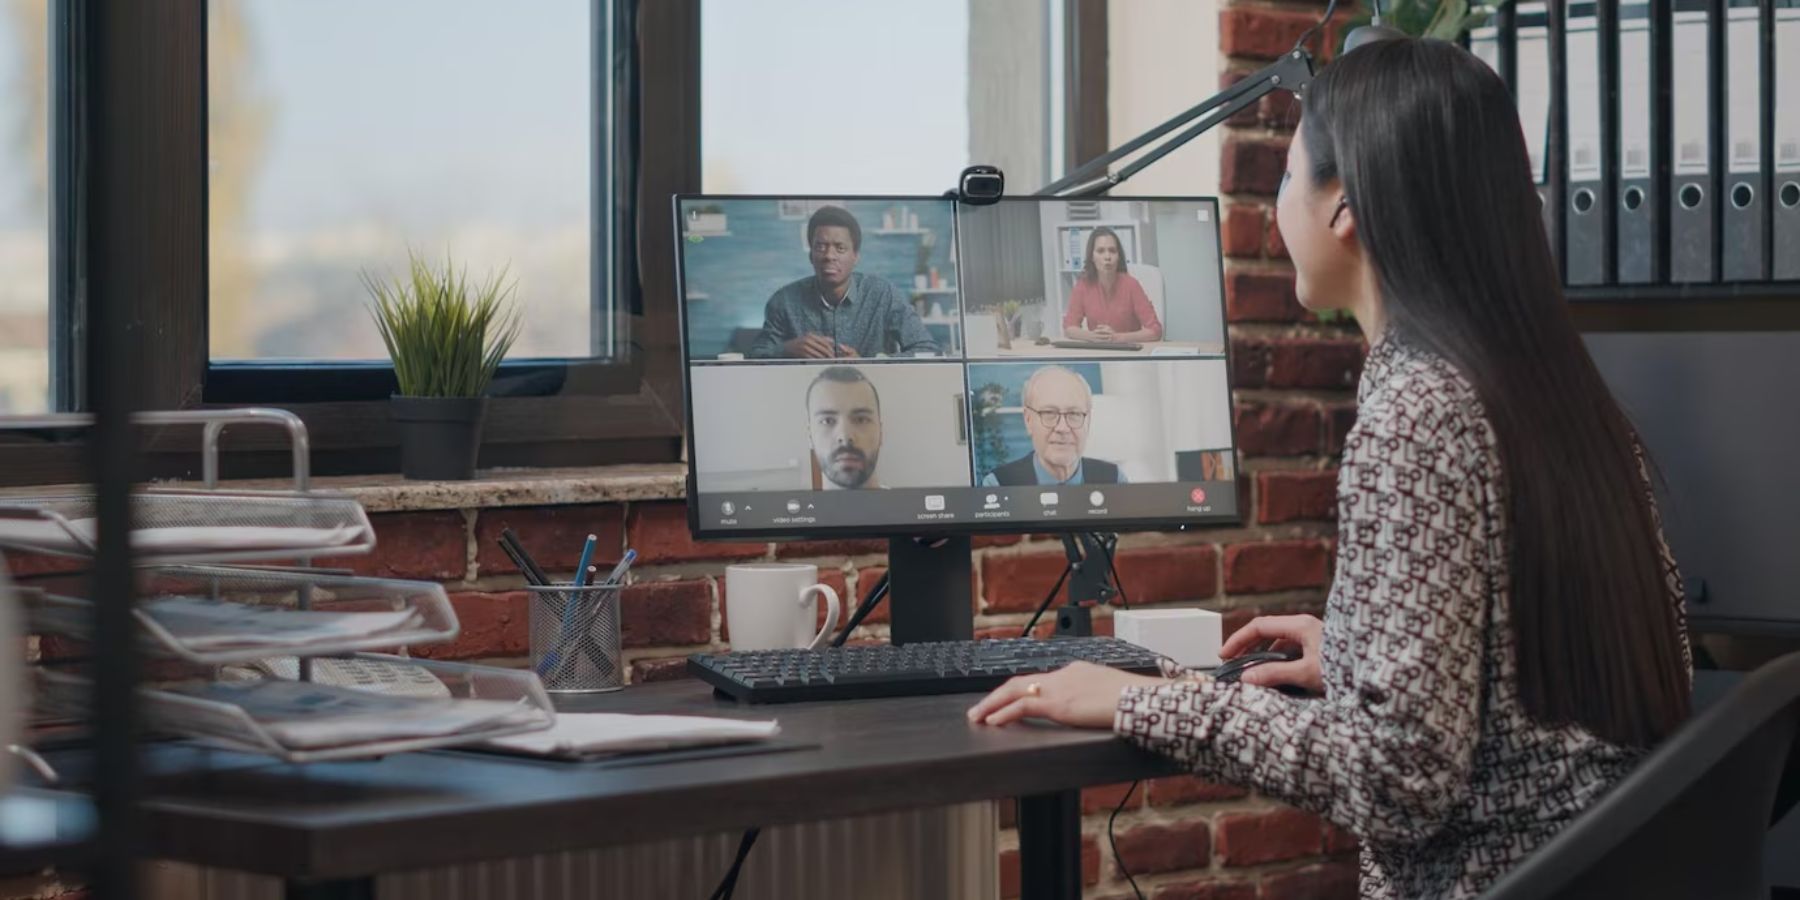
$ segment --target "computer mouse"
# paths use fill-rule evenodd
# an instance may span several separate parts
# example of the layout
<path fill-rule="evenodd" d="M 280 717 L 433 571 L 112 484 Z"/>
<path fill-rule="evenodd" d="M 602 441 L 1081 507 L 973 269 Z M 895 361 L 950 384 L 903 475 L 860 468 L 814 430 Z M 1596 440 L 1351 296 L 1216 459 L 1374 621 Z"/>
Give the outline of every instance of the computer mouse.
<path fill-rule="evenodd" d="M 1300 658 L 1301 652 L 1297 649 L 1249 652 L 1225 661 L 1213 672 L 1214 680 L 1223 683 L 1237 682 L 1244 671 L 1255 666 L 1272 662 L 1287 662 Z"/>
<path fill-rule="evenodd" d="M 1041 336 L 1035 339 L 1034 344 L 1042 346 L 1051 344 L 1052 340 L 1046 336 Z"/>

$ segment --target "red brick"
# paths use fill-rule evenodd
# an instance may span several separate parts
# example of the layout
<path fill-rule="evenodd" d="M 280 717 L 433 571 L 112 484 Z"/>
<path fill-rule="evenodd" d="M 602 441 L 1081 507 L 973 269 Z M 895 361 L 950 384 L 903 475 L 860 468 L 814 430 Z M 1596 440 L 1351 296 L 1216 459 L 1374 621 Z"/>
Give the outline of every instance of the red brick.
<path fill-rule="evenodd" d="M 627 531 L 629 543 L 639 553 L 638 564 L 653 564 L 698 561 L 746 559 L 764 556 L 768 546 L 760 543 L 694 542 L 689 531 L 684 504 L 676 502 L 633 503 L 628 516 Z"/>
<path fill-rule="evenodd" d="M 1226 313 L 1228 322 L 1297 322 L 1305 318 L 1307 313 L 1296 297 L 1294 274 L 1289 270 L 1234 268 L 1226 272 Z"/>
<path fill-rule="evenodd" d="M 1337 470 L 1330 469 L 1322 471 L 1274 471 L 1257 473 L 1256 500 L 1257 520 L 1264 524 L 1314 520 L 1330 520 L 1335 518 L 1336 502 Z"/>
<path fill-rule="evenodd" d="M 1023 555 L 987 556 L 980 561 L 986 596 L 986 610 L 991 613 L 1008 612 L 1030 612 L 1036 609 L 1067 564 L 1067 558 L 1061 554 L 1040 553 Z M 1058 591 L 1052 606 L 1067 602 L 1067 582 Z"/>
<path fill-rule="evenodd" d="M 1144 796 L 1142 787 L 1129 782 L 1084 788 L 1080 792 L 1081 809 L 1083 816 L 1102 812 L 1111 813 L 1129 794 L 1130 798 L 1124 808 L 1129 809 L 1141 808 Z"/>
<path fill-rule="evenodd" d="M 631 665 L 630 683 L 637 684 L 680 680 L 694 677 L 688 672 L 686 656 L 635 660 Z"/>
<path fill-rule="evenodd" d="M 1221 153 L 1220 188 L 1225 193 L 1273 196 L 1277 193 L 1286 168 L 1287 141 L 1256 139 L 1227 135 Z"/>
<path fill-rule="evenodd" d="M 1120 550 L 1116 555 L 1121 585 L 1130 604 L 1153 604 L 1210 598 L 1217 595 L 1218 553 L 1213 545 L 1185 546 Z"/>
<path fill-rule="evenodd" d="M 518 569 L 500 546 L 499 539 L 505 528 L 511 527 L 533 560 L 553 579 L 572 578 L 588 533 L 597 537 L 592 564 L 603 568 L 615 565 L 623 553 L 623 507 L 616 505 L 584 506 L 559 506 L 486 509 L 478 512 L 475 531 L 478 573 L 483 576 L 517 573 Z"/>
<path fill-rule="evenodd" d="M 844 572 L 840 569 L 821 567 L 819 571 L 819 583 L 830 586 L 840 599 L 840 614 L 837 628 L 841 628 L 852 613 L 860 598 L 849 596 Z M 727 580 L 722 577 L 718 580 L 720 603 L 720 619 L 721 639 L 730 642 L 728 609 Z M 828 609 L 823 597 L 815 599 L 815 629 L 823 626 Z"/>
<path fill-rule="evenodd" d="M 1314 13 L 1239 6 L 1222 10 L 1220 20 L 1220 50 L 1224 55 L 1266 60 L 1272 60 L 1290 51 L 1298 39 L 1318 19 Z"/>
<path fill-rule="evenodd" d="M 1285 239 L 1281 232 L 1278 220 L 1278 214 L 1272 207 L 1267 222 L 1267 229 L 1265 239 L 1268 257 L 1272 259 L 1289 259 L 1289 254 Z"/>
<path fill-rule="evenodd" d="M 1247 790 L 1237 786 L 1206 781 L 1190 775 L 1182 775 L 1155 779 L 1148 781 L 1147 803 L 1153 807 L 1168 807 L 1203 802 L 1213 802 L 1237 799 L 1247 796 Z"/>
<path fill-rule="evenodd" d="M 1300 338 L 1296 339 L 1279 339 L 1272 342 L 1268 380 L 1269 387 L 1290 388 L 1345 389 L 1354 387 L 1363 365 L 1364 348 L 1361 340 Z"/>
<path fill-rule="evenodd" d="M 1230 594 L 1260 593 L 1323 586 L 1327 581 L 1328 552 L 1324 544 L 1316 541 L 1279 541 L 1238 544 L 1226 547 L 1224 559 L 1225 589 Z"/>
<path fill-rule="evenodd" d="M 1263 875 L 1260 900 L 1355 900 L 1358 896 L 1358 873 L 1356 864 L 1349 862 L 1330 862 Z"/>
<path fill-rule="evenodd" d="M 317 559 L 313 564 L 325 568 L 345 568 L 358 575 L 392 578 L 438 580 L 463 579 L 467 568 L 467 538 L 462 513 L 454 511 L 385 513 L 370 517 L 376 533 L 376 548 L 368 554 Z"/>
<path fill-rule="evenodd" d="M 1349 831 L 1327 822 L 1323 830 L 1322 851 L 1327 854 L 1337 854 L 1358 850 L 1359 844 L 1355 836 Z"/>
<path fill-rule="evenodd" d="M 1008 639 L 1020 637 L 1023 623 L 975 628 L 974 635 L 975 640 Z M 1055 617 L 1053 613 L 1047 612 L 1033 628 L 1031 637 L 1048 638 L 1054 631 Z"/>
<path fill-rule="evenodd" d="M 1245 403 L 1235 409 L 1235 429 L 1240 452 L 1245 456 L 1291 456 L 1313 454 L 1320 449 L 1321 415 L 1316 407 L 1279 404 Z"/>
<path fill-rule="evenodd" d="M 1324 452 L 1329 455 L 1336 456 L 1342 453 L 1346 439 L 1356 420 L 1356 407 L 1350 404 L 1327 407 L 1325 414 L 1325 435 Z"/>
<path fill-rule="evenodd" d="M 1321 843 L 1321 822 L 1315 815 L 1290 808 L 1280 808 L 1264 812 L 1220 814 L 1214 823 L 1216 850 L 1223 865 L 1228 867 L 1245 866 L 1298 858 L 1317 854 Z"/>
<path fill-rule="evenodd" d="M 1207 867 L 1210 857 L 1210 835 L 1206 820 L 1196 819 L 1177 823 L 1144 825 L 1115 833 L 1120 862 L 1134 875 L 1161 873 Z"/>
<path fill-rule="evenodd" d="M 1259 258 L 1262 254 L 1266 224 L 1264 207 L 1233 202 L 1226 207 L 1221 235 L 1223 254 L 1228 257 Z"/>
<path fill-rule="evenodd" d="M 712 591 L 708 579 L 679 581 L 646 582 L 629 586 L 621 593 L 622 642 L 626 647 L 671 646 L 706 644 L 711 642 Z"/>
<path fill-rule="evenodd" d="M 1231 379 L 1233 389 L 1259 388 L 1266 385 L 1270 356 L 1269 342 L 1256 339 L 1241 339 L 1233 338 L 1230 343 Z"/>
<path fill-rule="evenodd" d="M 529 652 L 529 593 L 521 591 L 499 593 L 468 592 L 449 595 L 460 626 L 458 637 L 450 643 L 418 646 L 410 649 L 415 656 L 434 659 L 456 659 L 523 656 Z"/>
<path fill-rule="evenodd" d="M 775 544 L 775 552 L 778 559 L 858 556 L 874 554 L 885 554 L 889 548 L 886 540 L 829 540 L 825 541 L 801 541 Z"/>
<path fill-rule="evenodd" d="M 1253 882 L 1215 879 L 1207 879 L 1202 881 L 1168 884 L 1158 889 L 1152 896 L 1152 900 L 1256 900 L 1257 888 Z"/>
<path fill-rule="evenodd" d="M 1021 894 L 1020 852 L 1016 849 L 1001 851 L 999 855 L 1000 895 L 1003 900 L 1017 900 Z M 1091 886 L 1098 883 L 1100 858 L 1098 842 L 1092 836 L 1083 836 L 1081 840 L 1081 867 L 1083 884 Z"/>
<path fill-rule="evenodd" d="M 868 593 L 879 579 L 886 574 L 886 567 L 867 567 L 857 570 L 857 585 L 854 597 L 847 600 L 850 608 L 844 615 L 849 616 L 853 610 Z M 890 602 L 884 598 L 864 620 L 865 625 L 885 623 L 891 621 Z"/>
<path fill-rule="evenodd" d="M 995 534 L 993 535 L 980 535 L 972 537 L 972 548 L 977 549 L 992 547 L 999 547 L 1016 545 L 1024 540 L 1025 536 L 1021 534 Z"/>

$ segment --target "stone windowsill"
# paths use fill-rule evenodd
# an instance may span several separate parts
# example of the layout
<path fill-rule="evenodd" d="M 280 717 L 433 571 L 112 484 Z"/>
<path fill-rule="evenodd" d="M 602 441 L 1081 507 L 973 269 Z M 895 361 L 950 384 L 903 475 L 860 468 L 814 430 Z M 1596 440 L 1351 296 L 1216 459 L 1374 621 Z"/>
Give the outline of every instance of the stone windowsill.
<path fill-rule="evenodd" d="M 463 482 L 407 481 L 394 474 L 313 478 L 313 489 L 346 492 L 372 514 L 386 512 L 611 503 L 630 501 L 678 499 L 684 497 L 685 465 L 678 464 L 608 466 L 587 468 L 483 470 L 475 480 Z M 292 488 L 288 479 L 260 479 L 224 482 L 224 487 L 257 490 Z M 79 489 L 69 486 L 0 489 L 0 497 L 71 493 Z M 158 487 L 199 487 L 198 482 L 161 482 Z"/>

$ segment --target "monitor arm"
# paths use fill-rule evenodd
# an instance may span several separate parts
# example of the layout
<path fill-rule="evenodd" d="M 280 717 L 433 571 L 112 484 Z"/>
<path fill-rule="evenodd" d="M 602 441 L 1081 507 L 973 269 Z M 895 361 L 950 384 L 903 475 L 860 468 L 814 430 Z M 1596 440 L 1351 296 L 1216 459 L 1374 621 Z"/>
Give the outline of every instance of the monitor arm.
<path fill-rule="evenodd" d="M 1310 83 L 1314 73 L 1312 56 L 1298 45 L 1279 59 L 1215 95 L 1123 145 L 1084 164 L 1072 172 L 1038 191 L 1037 196 L 1091 197 L 1103 194 L 1199 135 L 1227 120 L 1269 93 L 1283 88 L 1299 95 Z M 1110 166 L 1160 140 L 1164 141 L 1115 173 Z"/>

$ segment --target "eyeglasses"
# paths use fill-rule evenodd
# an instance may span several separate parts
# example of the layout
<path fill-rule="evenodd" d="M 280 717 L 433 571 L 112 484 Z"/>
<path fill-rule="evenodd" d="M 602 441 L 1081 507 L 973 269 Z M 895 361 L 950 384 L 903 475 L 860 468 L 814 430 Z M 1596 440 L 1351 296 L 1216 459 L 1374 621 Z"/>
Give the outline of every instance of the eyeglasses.
<path fill-rule="evenodd" d="M 1065 420 L 1073 430 L 1085 427 L 1090 414 L 1085 411 L 1071 411 L 1047 410 L 1025 407 L 1051 428 L 1056 428 Z"/>

